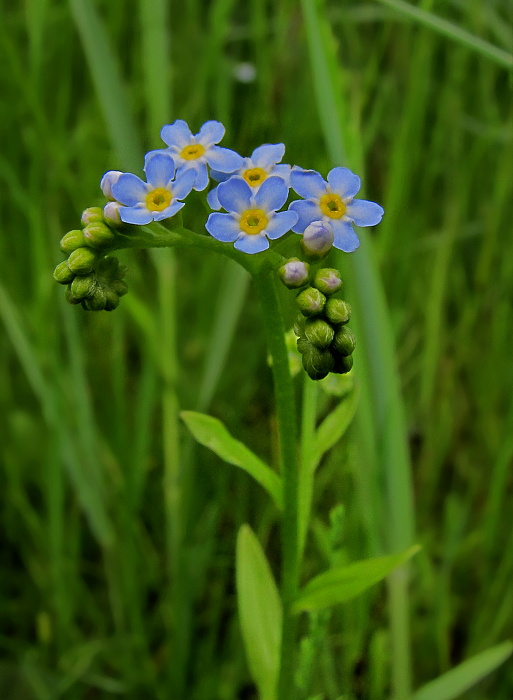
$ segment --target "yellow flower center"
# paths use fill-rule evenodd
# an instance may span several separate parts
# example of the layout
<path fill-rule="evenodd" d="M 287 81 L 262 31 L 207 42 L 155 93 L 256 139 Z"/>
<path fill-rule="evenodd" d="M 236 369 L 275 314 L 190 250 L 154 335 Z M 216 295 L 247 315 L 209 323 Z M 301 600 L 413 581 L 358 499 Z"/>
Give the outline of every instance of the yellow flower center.
<path fill-rule="evenodd" d="M 267 217 L 263 210 L 259 209 L 251 209 L 245 211 L 242 215 L 239 223 L 242 230 L 246 233 L 251 235 L 258 234 L 263 230 L 264 230 L 268 223 Z"/>
<path fill-rule="evenodd" d="M 148 210 L 153 211 L 162 211 L 170 205 L 172 198 L 172 194 L 170 191 L 163 188 L 157 188 L 153 190 L 146 195 L 146 205 Z"/>
<path fill-rule="evenodd" d="M 203 145 L 199 144 L 192 144 L 194 145 L 189 145 L 183 148 L 180 154 L 181 157 L 186 160 L 192 160 L 196 159 L 200 157 L 205 153 L 205 149 Z"/>
<path fill-rule="evenodd" d="M 322 212 L 329 217 L 335 219 L 339 219 L 346 213 L 346 206 L 339 195 L 330 193 L 323 195 L 320 199 L 320 207 Z"/>
<path fill-rule="evenodd" d="M 267 173 L 260 167 L 248 169 L 243 172 L 243 177 L 248 184 L 252 186 L 260 185 L 267 177 Z"/>

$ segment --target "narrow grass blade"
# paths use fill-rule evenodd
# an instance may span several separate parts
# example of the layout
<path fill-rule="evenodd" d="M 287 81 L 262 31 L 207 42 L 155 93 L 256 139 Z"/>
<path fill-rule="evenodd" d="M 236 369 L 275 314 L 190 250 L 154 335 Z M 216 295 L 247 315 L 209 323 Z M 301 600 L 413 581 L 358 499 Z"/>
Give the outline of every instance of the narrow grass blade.
<path fill-rule="evenodd" d="M 222 422 L 208 415 L 190 411 L 184 411 L 180 414 L 188 428 L 198 442 L 212 450 L 225 461 L 244 470 L 254 478 L 272 497 L 278 508 L 282 509 L 283 503 L 282 484 L 279 476 L 274 472 L 247 447 L 242 443 L 231 436 Z"/>
<path fill-rule="evenodd" d="M 282 610 L 281 602 L 276 584 L 267 559 L 256 536 L 248 525 L 244 525 L 240 528 L 237 540 L 236 561 L 236 574 L 237 596 L 240 622 L 249 666 L 252 676 L 259 689 L 261 700 L 274 700 L 276 696 L 276 687 L 278 678 L 281 640 Z"/>
<path fill-rule="evenodd" d="M 293 610 L 298 613 L 304 611 L 312 612 L 321 610 L 350 600 L 385 578 L 395 569 L 409 559 L 419 551 L 420 547 L 416 545 L 402 553 L 360 561 L 349 565 L 331 569 L 319 575 L 313 579 L 302 589 L 293 605 Z"/>
<path fill-rule="evenodd" d="M 460 696 L 493 671 L 510 657 L 513 652 L 513 645 L 512 641 L 507 641 L 492 648 L 478 654 L 463 662 L 453 669 L 427 684 L 415 692 L 412 700 L 452 700 Z"/>

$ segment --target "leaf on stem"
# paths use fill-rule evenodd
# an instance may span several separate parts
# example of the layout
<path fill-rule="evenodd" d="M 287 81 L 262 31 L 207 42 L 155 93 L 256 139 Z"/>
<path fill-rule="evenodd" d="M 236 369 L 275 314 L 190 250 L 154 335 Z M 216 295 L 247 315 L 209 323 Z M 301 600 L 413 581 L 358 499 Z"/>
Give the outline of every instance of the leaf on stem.
<path fill-rule="evenodd" d="M 282 606 L 277 587 L 268 562 L 259 542 L 249 525 L 241 525 L 237 539 L 236 560 L 236 580 L 239 617 L 250 673 L 258 688 L 260 700 L 275 700 L 280 661 L 282 614 Z"/>
<path fill-rule="evenodd" d="M 325 453 L 338 442 L 345 433 L 352 421 L 355 414 L 358 402 L 358 392 L 354 389 L 350 394 L 346 396 L 330 414 L 323 421 L 316 432 L 312 454 L 311 471 L 315 471 Z"/>
<path fill-rule="evenodd" d="M 420 550 L 420 545 L 415 545 L 404 551 L 397 554 L 364 560 L 345 566 L 333 568 L 319 575 L 310 581 L 300 592 L 293 605 L 293 611 L 297 613 L 304 611 L 313 612 L 350 600 L 383 579 L 392 571 L 406 561 Z"/>
<path fill-rule="evenodd" d="M 248 448 L 241 442 L 232 437 L 221 421 L 208 415 L 192 411 L 182 411 L 181 416 L 189 430 L 197 441 L 210 449 L 226 462 L 242 469 L 252 476 L 271 496 L 280 510 L 283 506 L 282 483 L 280 477 Z"/>
<path fill-rule="evenodd" d="M 513 653 L 513 643 L 509 640 L 475 655 L 439 677 L 425 685 L 414 693 L 413 700 L 453 700 L 469 689 L 504 662 Z"/>

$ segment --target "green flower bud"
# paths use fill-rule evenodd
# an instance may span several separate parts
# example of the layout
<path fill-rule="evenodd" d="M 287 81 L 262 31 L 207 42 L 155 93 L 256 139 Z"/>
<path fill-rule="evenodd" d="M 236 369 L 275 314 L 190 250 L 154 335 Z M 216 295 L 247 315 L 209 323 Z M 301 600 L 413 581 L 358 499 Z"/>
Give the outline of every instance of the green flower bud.
<path fill-rule="evenodd" d="M 85 310 L 94 311 L 100 311 L 105 309 L 106 305 L 106 295 L 104 289 L 99 286 L 98 287 L 92 296 L 84 300 L 83 301 L 82 305 Z"/>
<path fill-rule="evenodd" d="M 303 354 L 302 357 L 303 366 L 305 370 L 313 380 L 319 380 L 324 378 L 334 368 L 334 358 L 329 350 L 322 350 L 311 345 Z"/>
<path fill-rule="evenodd" d="M 299 336 L 304 335 L 304 332 L 306 320 L 304 316 L 301 314 L 299 314 L 296 319 L 294 323 L 293 329 L 296 336 Z"/>
<path fill-rule="evenodd" d="M 301 242 L 301 247 L 306 257 L 312 261 L 321 259 L 327 255 L 333 246 L 334 238 L 333 230 L 330 225 L 322 221 L 315 221 L 305 228 Z"/>
<path fill-rule="evenodd" d="M 71 289 L 71 284 L 66 287 L 65 293 L 65 297 L 69 304 L 78 304 L 82 301 L 81 300 L 77 298 L 72 294 Z"/>
<path fill-rule="evenodd" d="M 297 343 L 296 341 L 298 351 L 302 354 L 308 350 L 312 347 L 312 344 L 307 340 L 306 336 L 302 335 L 297 339 Z"/>
<path fill-rule="evenodd" d="M 351 315 L 351 306 L 345 301 L 340 299 L 330 298 L 325 305 L 324 314 L 331 323 L 336 325 L 348 323 Z"/>
<path fill-rule="evenodd" d="M 91 223 L 103 222 L 104 216 L 102 208 L 98 207 L 89 207 L 84 210 L 82 214 L 81 223 L 85 226 Z"/>
<path fill-rule="evenodd" d="M 356 345 L 356 337 L 353 331 L 348 326 L 343 326 L 336 331 L 332 344 L 332 348 L 339 354 L 343 356 L 348 356 L 352 354 Z"/>
<path fill-rule="evenodd" d="M 113 310 L 117 308 L 119 304 L 119 297 L 116 292 L 112 289 L 105 288 L 105 295 L 106 299 L 105 304 L 105 311 L 109 311 Z"/>
<path fill-rule="evenodd" d="M 343 284 L 338 270 L 331 268 L 324 268 L 318 270 L 315 275 L 312 285 L 324 294 L 328 296 L 340 290 Z"/>
<path fill-rule="evenodd" d="M 290 289 L 300 288 L 308 282 L 309 274 L 309 264 L 301 261 L 297 258 L 291 258 L 278 270 L 278 274 L 284 285 Z"/>
<path fill-rule="evenodd" d="M 84 276 L 76 276 L 71 285 L 71 292 L 75 298 L 82 300 L 93 295 L 97 287 L 96 278 L 94 274 Z"/>
<path fill-rule="evenodd" d="M 326 348 L 332 343 L 335 333 L 331 325 L 322 319 L 318 318 L 319 319 L 310 319 L 306 322 L 305 331 L 306 338 L 314 345 L 318 348 Z"/>
<path fill-rule="evenodd" d="M 62 252 L 68 255 L 77 249 L 84 246 L 85 242 L 84 235 L 82 230 L 72 230 L 63 237 L 60 242 L 60 248 Z"/>
<path fill-rule="evenodd" d="M 101 249 L 111 246 L 115 239 L 115 233 L 104 223 L 100 222 L 98 223 L 91 223 L 84 228 L 84 236 L 86 244 L 96 249 Z"/>
<path fill-rule="evenodd" d="M 58 283 L 63 284 L 68 284 L 72 282 L 75 275 L 69 268 L 67 260 L 65 260 L 57 265 L 55 269 L 53 274 L 54 278 Z"/>
<path fill-rule="evenodd" d="M 297 295 L 296 301 L 303 315 L 309 317 L 321 314 L 324 308 L 326 301 L 326 297 L 318 290 L 312 287 L 308 287 Z"/>
<path fill-rule="evenodd" d="M 89 274 L 93 271 L 97 256 L 96 252 L 87 247 L 82 247 L 73 251 L 68 258 L 68 264 L 71 271 L 78 275 L 85 275 Z"/>
<path fill-rule="evenodd" d="M 334 365 L 331 371 L 337 374 L 345 374 L 350 371 L 353 365 L 353 355 L 344 356 L 333 352 L 334 361 Z"/>
<path fill-rule="evenodd" d="M 124 296 L 128 291 L 128 287 L 127 283 L 123 280 L 119 279 L 116 279 L 111 282 L 111 288 L 114 290 L 118 297 Z"/>

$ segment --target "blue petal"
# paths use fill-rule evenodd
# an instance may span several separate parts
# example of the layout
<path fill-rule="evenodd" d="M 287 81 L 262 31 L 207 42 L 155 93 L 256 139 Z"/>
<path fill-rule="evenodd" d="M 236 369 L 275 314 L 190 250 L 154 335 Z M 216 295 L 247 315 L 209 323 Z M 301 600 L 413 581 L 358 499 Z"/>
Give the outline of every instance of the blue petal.
<path fill-rule="evenodd" d="M 195 173 L 195 181 L 193 186 L 195 190 L 200 191 L 204 190 L 207 187 L 209 178 L 208 177 L 207 166 L 199 160 L 193 160 L 189 161 L 185 160 L 180 166 L 177 171 L 177 177 L 190 170 Z"/>
<path fill-rule="evenodd" d="M 318 172 L 311 170 L 295 170 L 293 169 L 291 173 L 291 187 L 302 197 L 319 199 L 322 195 L 326 193 L 327 186 L 326 183 Z"/>
<path fill-rule="evenodd" d="M 346 215 L 353 220 L 356 225 L 361 227 L 370 226 L 374 226 L 380 222 L 384 213 L 384 209 L 379 204 L 369 201 L 356 199 L 347 204 Z"/>
<path fill-rule="evenodd" d="M 239 250 L 246 253 L 253 254 L 264 251 L 269 248 L 269 241 L 263 233 L 258 234 L 250 234 L 252 235 L 242 234 L 235 243 L 234 247 Z"/>
<path fill-rule="evenodd" d="M 277 176 L 282 178 L 288 187 L 290 187 L 290 182 L 291 166 L 286 164 L 278 164 L 268 173 L 272 176 Z"/>
<path fill-rule="evenodd" d="M 102 177 L 100 184 L 100 187 L 105 197 L 109 199 L 114 199 L 112 191 L 112 186 L 119 178 L 123 173 L 120 171 L 107 171 Z"/>
<path fill-rule="evenodd" d="M 307 226 L 314 221 L 322 219 L 323 215 L 318 205 L 311 201 L 305 200 L 296 200 L 291 203 L 289 209 L 298 214 L 298 221 L 292 228 L 293 231 L 297 233 L 303 233 Z"/>
<path fill-rule="evenodd" d="M 225 128 L 221 122 L 211 120 L 204 123 L 196 137 L 197 142 L 205 146 L 209 146 L 218 143 L 223 137 L 225 132 Z"/>
<path fill-rule="evenodd" d="M 171 190 L 173 198 L 182 200 L 189 194 L 197 180 L 197 171 L 190 169 L 186 169 L 178 171 L 175 181 L 171 183 Z"/>
<path fill-rule="evenodd" d="M 112 186 L 112 192 L 116 200 L 121 203 L 130 207 L 134 206 L 140 202 L 144 201 L 148 192 L 148 187 L 140 178 L 130 173 L 123 173 Z"/>
<path fill-rule="evenodd" d="M 233 175 L 237 173 L 239 171 L 235 171 L 230 173 L 226 173 L 211 169 L 210 173 L 210 177 L 214 180 L 218 182 L 223 182 Z"/>
<path fill-rule="evenodd" d="M 262 184 L 254 196 L 254 200 L 257 207 L 262 209 L 267 212 L 271 211 L 275 211 L 281 208 L 286 202 L 288 195 L 288 188 L 282 178 L 276 177 L 268 177 Z"/>
<path fill-rule="evenodd" d="M 193 136 L 187 124 L 184 120 L 176 120 L 173 124 L 164 126 L 161 130 L 160 134 L 163 141 L 169 146 L 175 146 L 180 149 L 192 143 Z"/>
<path fill-rule="evenodd" d="M 288 210 L 289 211 L 278 212 L 271 218 L 266 227 L 265 232 L 269 239 L 273 240 L 278 238 L 288 232 L 297 221 L 298 217 L 296 212 Z"/>
<path fill-rule="evenodd" d="M 361 182 L 359 177 L 347 168 L 341 167 L 336 167 L 329 172 L 327 179 L 332 191 L 340 195 L 343 199 L 355 197 L 360 188 Z"/>
<path fill-rule="evenodd" d="M 209 215 L 209 216 L 205 225 L 208 232 L 216 239 L 223 242 L 232 242 L 236 240 L 241 233 L 239 223 L 235 217 L 231 214 L 219 213 L 216 212 Z"/>
<path fill-rule="evenodd" d="M 165 188 L 169 182 L 174 177 L 175 171 L 175 163 L 171 155 L 164 151 L 152 151 L 146 155 L 144 169 L 146 173 L 148 183 L 154 188 Z"/>
<path fill-rule="evenodd" d="M 231 173 L 240 169 L 243 164 L 243 158 L 238 154 L 235 151 L 217 146 L 213 146 L 207 150 L 204 156 L 210 167 L 222 172 Z"/>
<path fill-rule="evenodd" d="M 347 221 L 331 219 L 329 223 L 330 223 L 334 233 L 334 247 L 347 253 L 355 251 L 359 247 L 360 242 L 350 223 Z"/>
<path fill-rule="evenodd" d="M 119 210 L 120 217 L 123 222 L 130 224 L 144 225 L 150 223 L 153 219 L 153 214 L 146 207 L 120 207 Z"/>
<path fill-rule="evenodd" d="M 248 184 L 241 177 L 235 176 L 225 182 L 218 185 L 217 192 L 217 196 L 222 207 L 226 210 L 240 214 L 251 208 L 251 203 L 252 191 Z"/>
<path fill-rule="evenodd" d="M 173 201 L 168 207 L 163 210 L 159 212 L 153 212 L 153 219 L 156 221 L 160 221 L 173 216 L 186 204 L 183 202 Z"/>
<path fill-rule="evenodd" d="M 281 161 L 285 152 L 285 145 L 281 143 L 279 144 L 265 144 L 255 149 L 252 154 L 251 159 L 254 163 L 254 167 L 259 167 L 265 170 L 269 169 L 273 165 Z"/>
<path fill-rule="evenodd" d="M 217 191 L 218 188 L 216 187 L 208 193 L 207 198 L 207 202 L 210 208 L 214 210 L 218 210 L 221 209 L 221 205 L 218 198 Z"/>

